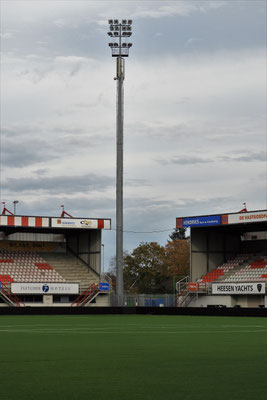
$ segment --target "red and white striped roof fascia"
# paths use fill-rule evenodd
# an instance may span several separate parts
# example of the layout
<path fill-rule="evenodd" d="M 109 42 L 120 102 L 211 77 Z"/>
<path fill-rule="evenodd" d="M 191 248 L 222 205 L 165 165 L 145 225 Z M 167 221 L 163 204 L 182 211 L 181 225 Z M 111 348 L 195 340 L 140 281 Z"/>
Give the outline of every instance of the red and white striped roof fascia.
<path fill-rule="evenodd" d="M 56 227 L 52 222 L 52 220 L 62 221 L 66 220 L 70 221 L 74 221 L 75 219 L 68 218 L 64 218 L 46 217 L 22 216 L 4 215 L 0 215 L 0 227 L 3 226 L 28 227 L 45 228 Z M 102 229 L 111 230 L 111 219 L 98 219 L 90 220 L 86 219 L 86 221 L 91 222 L 91 229 Z M 61 226 L 65 228 L 67 226 Z M 77 229 L 78 227 L 72 227 Z"/>
<path fill-rule="evenodd" d="M 49 227 L 49 218 L 47 217 L 39 217 L 21 216 L 1 215 L 0 218 L 0 225 L 3 226 L 10 226 L 35 227 Z"/>

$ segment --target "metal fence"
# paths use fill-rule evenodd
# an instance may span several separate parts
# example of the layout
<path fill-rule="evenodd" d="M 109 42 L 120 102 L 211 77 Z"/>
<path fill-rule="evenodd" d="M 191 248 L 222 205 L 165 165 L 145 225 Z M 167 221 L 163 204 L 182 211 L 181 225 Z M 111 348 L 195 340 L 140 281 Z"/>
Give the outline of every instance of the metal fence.
<path fill-rule="evenodd" d="M 123 298 L 123 305 L 126 307 L 139 307 L 137 306 L 144 307 L 175 307 L 176 305 L 176 296 L 173 294 L 150 294 L 137 294 L 135 295 L 125 295 Z M 116 296 L 113 292 L 111 295 L 111 306 L 117 306 L 117 298 Z"/>

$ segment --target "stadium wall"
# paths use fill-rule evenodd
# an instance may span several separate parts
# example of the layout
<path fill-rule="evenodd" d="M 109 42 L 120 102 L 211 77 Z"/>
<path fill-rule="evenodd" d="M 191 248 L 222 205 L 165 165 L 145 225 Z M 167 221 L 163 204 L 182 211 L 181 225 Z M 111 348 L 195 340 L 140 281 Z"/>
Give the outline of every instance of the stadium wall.
<path fill-rule="evenodd" d="M 118 315 L 122 314 L 143 315 L 168 315 L 177 316 L 181 315 L 194 316 L 212 316 L 255 317 L 267 317 L 267 309 L 263 308 L 215 308 L 217 307 L 209 308 L 199 308 L 187 307 L 183 308 L 169 307 L 86 307 L 72 308 L 50 307 L 44 307 L 40 308 L 36 307 L 26 307 L 22 308 L 12 307 L 0 308 L 0 317 L 3 315 L 85 315 L 108 314 L 114 314 Z"/>
<path fill-rule="evenodd" d="M 261 307 L 266 307 L 267 303 L 267 296 L 257 296 L 253 295 L 245 296 L 233 296 L 211 295 L 199 295 L 197 299 L 193 300 L 190 304 L 190 307 L 203 307 L 218 306 L 222 306 L 230 308 L 235 307 L 246 307 L 250 308 Z"/>

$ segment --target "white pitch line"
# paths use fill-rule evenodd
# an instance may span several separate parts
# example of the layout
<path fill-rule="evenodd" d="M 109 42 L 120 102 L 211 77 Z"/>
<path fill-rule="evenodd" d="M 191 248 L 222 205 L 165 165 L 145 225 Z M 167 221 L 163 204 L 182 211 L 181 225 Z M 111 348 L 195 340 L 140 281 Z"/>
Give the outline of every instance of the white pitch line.
<path fill-rule="evenodd" d="M 258 333 L 267 332 L 267 329 L 255 330 L 251 330 L 229 331 L 212 331 L 208 330 L 204 331 L 166 331 L 162 332 L 156 331 L 148 331 L 150 332 L 144 331 L 104 331 L 106 332 L 100 331 L 78 331 L 74 329 L 66 330 L 11 330 L 5 329 L 7 330 L 1 330 L 0 328 L 0 332 L 17 333 L 32 333 L 30 334 L 39 333 L 45 334 L 48 333 L 53 333 L 64 334 L 68 333 L 75 334 L 95 334 L 93 335 L 100 334 L 201 334 L 205 334 L 209 333 L 213 334 L 236 333 Z"/>
<path fill-rule="evenodd" d="M 242 328 L 242 327 L 249 328 L 265 328 L 265 326 L 263 325 L 222 325 L 222 327 L 231 328 L 231 327 L 235 327 Z"/>

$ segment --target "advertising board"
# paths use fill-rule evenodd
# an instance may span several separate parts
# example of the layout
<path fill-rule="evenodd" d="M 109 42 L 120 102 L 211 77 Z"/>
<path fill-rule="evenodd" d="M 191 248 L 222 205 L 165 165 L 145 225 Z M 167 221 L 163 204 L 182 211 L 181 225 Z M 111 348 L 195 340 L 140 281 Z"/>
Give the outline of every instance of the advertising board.
<path fill-rule="evenodd" d="M 176 223 L 177 230 L 178 228 L 199 227 L 207 226 L 220 225 L 221 223 L 221 216 L 219 215 L 215 215 L 211 216 L 203 216 L 195 217 L 177 218 Z"/>
<path fill-rule="evenodd" d="M 265 221 L 267 221 L 267 211 L 260 211 L 256 212 L 246 212 L 234 214 L 228 214 L 222 215 L 222 224 L 224 225 L 228 224 L 249 223 Z"/>
<path fill-rule="evenodd" d="M 89 219 L 83 218 L 85 219 L 67 218 L 51 218 L 51 226 L 55 228 L 60 228 L 69 229 L 73 228 L 88 229 L 111 229 L 111 222 L 110 220 Z"/>
<path fill-rule="evenodd" d="M 15 294 L 71 294 L 79 294 L 79 284 L 73 283 L 75 284 L 67 283 L 19 283 L 11 283 L 11 292 Z"/>
<path fill-rule="evenodd" d="M 265 294 L 265 283 L 257 282 L 259 283 L 224 283 L 212 284 L 212 294 L 229 295 L 229 294 L 242 295 Z"/>
<path fill-rule="evenodd" d="M 99 282 L 99 291 L 109 291 L 110 289 L 110 284 L 105 282 Z"/>

